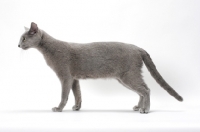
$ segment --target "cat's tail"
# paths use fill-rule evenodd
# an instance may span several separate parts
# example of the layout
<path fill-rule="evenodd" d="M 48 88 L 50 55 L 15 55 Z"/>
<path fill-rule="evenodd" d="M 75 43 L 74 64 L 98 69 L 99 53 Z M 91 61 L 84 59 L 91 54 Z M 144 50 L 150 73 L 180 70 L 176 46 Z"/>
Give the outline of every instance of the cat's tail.
<path fill-rule="evenodd" d="M 165 81 L 157 70 L 156 67 L 153 62 L 151 58 L 150 57 L 150 56 L 146 51 L 142 49 L 141 51 L 143 60 L 147 68 L 151 74 L 158 84 L 166 90 L 169 94 L 177 99 L 177 100 L 182 101 L 183 101 L 183 99 L 170 85 Z"/>

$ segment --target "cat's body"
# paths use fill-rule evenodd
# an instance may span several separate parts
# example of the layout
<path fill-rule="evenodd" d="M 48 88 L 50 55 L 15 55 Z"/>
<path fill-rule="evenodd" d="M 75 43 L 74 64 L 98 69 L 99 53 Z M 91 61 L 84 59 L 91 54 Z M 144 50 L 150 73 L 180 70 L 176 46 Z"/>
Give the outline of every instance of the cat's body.
<path fill-rule="evenodd" d="M 136 67 L 140 68 L 142 65 L 142 59 L 140 53 L 139 48 L 133 45 L 129 44 L 130 45 L 117 42 L 98 42 L 87 44 L 79 44 L 63 42 L 55 46 L 57 47 L 54 52 L 50 52 L 44 56 L 46 60 L 48 65 L 53 69 L 54 69 L 56 73 L 60 70 L 64 70 L 69 69 L 70 73 L 74 79 L 99 78 L 118 78 L 127 72 L 133 67 L 135 69 Z M 130 54 L 123 54 L 127 52 L 128 51 L 130 51 Z M 59 61 L 62 61 L 62 65 L 57 65 L 61 62 Z M 66 46 L 66 48 L 62 48 L 62 45 Z M 39 48 L 40 51 L 45 52 Z M 63 57 L 63 55 L 65 56 L 67 57 Z"/>
<path fill-rule="evenodd" d="M 55 72 L 59 78 L 61 82 L 62 86 L 62 96 L 60 106 L 53 108 L 53 111 L 62 111 L 67 101 L 70 89 L 72 89 L 74 94 L 76 103 L 72 110 L 79 110 L 81 107 L 81 95 L 79 83 L 78 79 L 95 78 L 115 78 L 122 84 L 126 87 L 138 93 L 140 97 L 140 100 L 137 106 L 134 107 L 134 110 L 140 110 L 140 113 L 148 113 L 150 108 L 150 91 L 144 82 L 141 75 L 141 69 L 143 62 L 144 62 L 151 74 L 159 84 L 173 96 L 180 101 L 183 101 L 182 97 L 175 92 L 164 80 L 158 72 L 150 57 L 146 51 L 138 47 L 131 44 L 127 44 L 116 42 L 97 42 L 86 44 L 82 44 L 70 43 L 57 40 L 50 36 L 42 30 L 39 30 L 36 24 L 32 22 L 30 30 L 25 32 L 22 36 L 19 47 L 25 49 L 33 47 L 39 50 L 43 54 L 45 59 L 47 63 Z"/>

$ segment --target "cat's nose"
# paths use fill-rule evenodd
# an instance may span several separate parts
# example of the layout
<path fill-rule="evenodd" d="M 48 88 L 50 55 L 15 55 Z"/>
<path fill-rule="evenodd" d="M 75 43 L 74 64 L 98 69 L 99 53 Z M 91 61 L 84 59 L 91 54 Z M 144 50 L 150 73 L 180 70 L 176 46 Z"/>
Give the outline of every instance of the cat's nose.
<path fill-rule="evenodd" d="M 20 47 L 20 45 L 17 46 Z"/>

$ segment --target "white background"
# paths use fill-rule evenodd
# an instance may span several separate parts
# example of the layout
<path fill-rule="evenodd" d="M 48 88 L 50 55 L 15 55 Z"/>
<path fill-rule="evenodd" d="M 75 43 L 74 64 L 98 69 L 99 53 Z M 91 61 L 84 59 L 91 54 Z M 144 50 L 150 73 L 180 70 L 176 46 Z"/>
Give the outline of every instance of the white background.
<path fill-rule="evenodd" d="M 200 131 L 200 99 L 199 95 L 200 91 L 200 58 L 200 20 L 199 16 L 200 10 L 200 1 L 196 0 L 100 0 L 69 0 L 57 1 L 15 0 L 0 0 L 0 58 L 1 62 L 0 67 L 0 131 L 25 131 L 64 131 L 66 130 L 75 131 L 147 131 L 151 130 L 158 131 Z M 52 36 L 58 39 L 70 42 L 78 42 L 82 43 L 98 41 L 117 41 L 131 43 L 143 48 L 150 54 L 158 70 L 167 82 L 184 98 L 184 102 L 178 102 L 159 86 L 150 75 L 145 66 L 143 68 L 144 79 L 151 90 L 151 110 L 149 114 L 143 115 L 132 111 L 132 107 L 137 104 L 139 98 L 138 95 L 120 85 L 117 81 L 110 79 L 84 80 L 80 80 L 83 100 L 81 112 L 73 112 L 71 109 L 74 103 L 74 98 L 71 91 L 68 103 L 62 113 L 55 113 L 51 112 L 51 108 L 57 106 L 60 101 L 61 90 L 59 81 L 54 72 L 46 65 L 42 56 L 37 50 L 33 49 L 23 51 L 17 47 L 21 35 L 24 31 L 24 26 L 29 27 L 32 21 L 37 23 L 39 27 L 44 30 Z"/>

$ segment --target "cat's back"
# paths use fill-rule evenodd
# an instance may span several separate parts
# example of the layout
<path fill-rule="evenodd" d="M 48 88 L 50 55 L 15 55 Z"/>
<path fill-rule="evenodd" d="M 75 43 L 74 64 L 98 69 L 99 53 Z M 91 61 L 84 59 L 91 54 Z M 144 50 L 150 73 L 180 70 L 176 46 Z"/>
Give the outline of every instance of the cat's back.
<path fill-rule="evenodd" d="M 113 56 L 120 55 L 135 54 L 139 51 L 140 48 L 132 44 L 128 44 L 120 42 L 93 42 L 91 43 L 80 44 L 74 43 L 68 43 L 70 44 L 72 48 L 72 52 L 75 54 L 82 54 L 92 56 L 104 56 L 109 55 L 107 56 L 115 55 Z"/>

